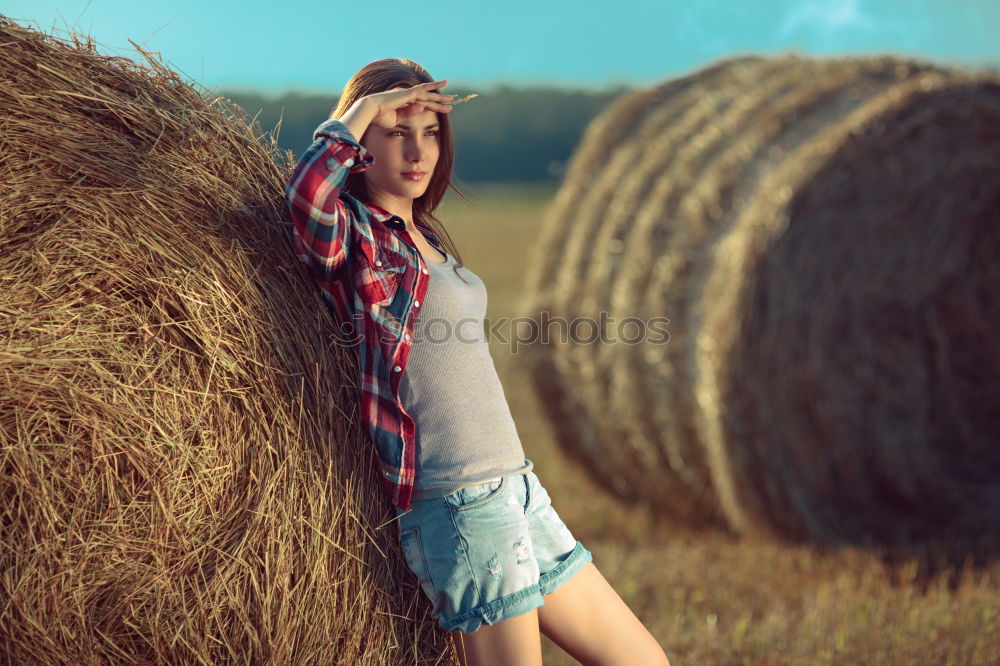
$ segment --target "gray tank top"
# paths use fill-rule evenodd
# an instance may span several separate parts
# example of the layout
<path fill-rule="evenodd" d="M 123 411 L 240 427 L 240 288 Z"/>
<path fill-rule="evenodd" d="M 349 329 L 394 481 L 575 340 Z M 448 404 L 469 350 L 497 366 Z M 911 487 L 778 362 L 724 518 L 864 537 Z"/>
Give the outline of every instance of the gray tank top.
<path fill-rule="evenodd" d="M 415 327 L 407 367 L 400 381 L 400 399 L 404 408 L 414 419 L 416 426 L 416 477 L 412 499 L 417 500 L 443 496 L 464 487 L 514 473 L 528 473 L 534 464 L 526 458 L 500 381 L 491 356 L 485 331 L 487 296 L 485 285 L 479 277 L 465 267 L 457 269 L 468 283 L 454 273 L 455 259 L 449 254 L 444 264 L 428 260 L 429 284 Z"/>

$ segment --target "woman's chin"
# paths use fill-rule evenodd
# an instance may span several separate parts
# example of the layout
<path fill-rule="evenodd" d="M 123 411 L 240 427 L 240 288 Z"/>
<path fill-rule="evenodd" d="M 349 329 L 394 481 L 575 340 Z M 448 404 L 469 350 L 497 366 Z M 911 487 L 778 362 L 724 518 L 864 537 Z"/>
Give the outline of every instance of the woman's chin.
<path fill-rule="evenodd" d="M 428 188 L 429 183 L 425 177 L 424 181 L 407 183 L 406 187 L 404 188 L 406 192 L 406 196 L 415 199 L 424 195 Z"/>

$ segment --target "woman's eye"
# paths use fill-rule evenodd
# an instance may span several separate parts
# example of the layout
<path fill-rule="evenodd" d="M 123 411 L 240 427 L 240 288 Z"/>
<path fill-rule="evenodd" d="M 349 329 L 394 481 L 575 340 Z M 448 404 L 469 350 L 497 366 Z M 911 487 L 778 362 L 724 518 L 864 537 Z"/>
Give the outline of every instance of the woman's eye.
<path fill-rule="evenodd" d="M 398 130 L 392 130 L 389 135 L 390 136 L 402 135 L 404 131 Z M 429 130 L 427 134 L 433 136 L 438 136 L 439 132 L 438 130 Z"/>

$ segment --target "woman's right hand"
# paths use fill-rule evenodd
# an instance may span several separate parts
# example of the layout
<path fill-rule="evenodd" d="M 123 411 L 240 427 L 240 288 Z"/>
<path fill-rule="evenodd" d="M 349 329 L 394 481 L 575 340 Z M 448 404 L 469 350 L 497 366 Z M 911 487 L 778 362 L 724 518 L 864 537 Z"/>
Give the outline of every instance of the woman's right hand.
<path fill-rule="evenodd" d="M 364 97 L 365 102 L 372 105 L 375 110 L 375 116 L 370 124 L 383 128 L 392 128 L 407 117 L 427 110 L 446 113 L 450 112 L 453 107 L 445 103 L 453 99 L 454 95 L 443 95 L 433 91 L 447 85 L 447 79 L 417 85 L 410 88 L 396 88 Z"/>

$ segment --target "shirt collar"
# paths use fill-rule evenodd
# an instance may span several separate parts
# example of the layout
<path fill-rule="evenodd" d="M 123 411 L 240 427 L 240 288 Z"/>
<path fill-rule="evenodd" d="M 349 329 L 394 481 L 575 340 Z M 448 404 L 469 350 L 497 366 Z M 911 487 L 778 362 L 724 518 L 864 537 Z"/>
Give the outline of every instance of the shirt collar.
<path fill-rule="evenodd" d="M 401 217 L 390 213 L 378 205 L 371 202 L 364 203 L 371 211 L 374 218 L 384 223 L 393 228 L 400 229 L 405 228 L 405 223 Z"/>
<path fill-rule="evenodd" d="M 365 204 L 370 210 L 374 218 L 393 229 L 402 230 L 406 228 L 405 222 L 400 216 L 390 213 L 383 208 L 372 202 L 365 202 Z M 440 247 L 439 239 L 434 230 L 417 222 L 418 227 L 430 234 L 432 243 L 436 246 Z"/>

